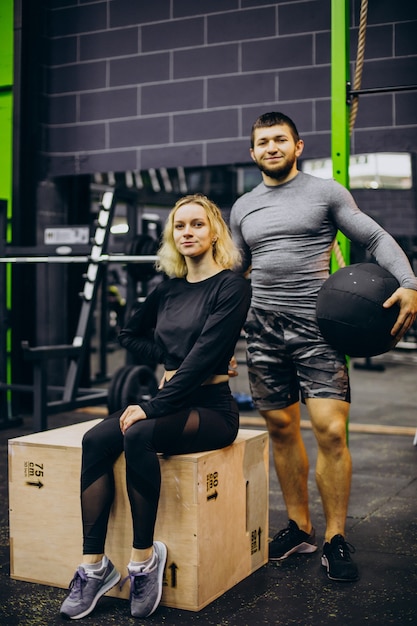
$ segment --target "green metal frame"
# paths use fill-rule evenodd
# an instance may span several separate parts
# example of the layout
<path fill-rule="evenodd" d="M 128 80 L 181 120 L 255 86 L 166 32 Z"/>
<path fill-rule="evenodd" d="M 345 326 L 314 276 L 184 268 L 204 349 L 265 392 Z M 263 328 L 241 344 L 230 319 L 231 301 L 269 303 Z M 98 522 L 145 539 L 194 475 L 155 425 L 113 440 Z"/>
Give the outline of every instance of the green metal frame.
<path fill-rule="evenodd" d="M 347 101 L 347 84 L 349 80 L 349 0 L 332 0 L 331 7 L 331 151 L 334 179 L 349 189 L 349 164 L 350 150 L 349 121 L 349 107 Z M 342 233 L 338 232 L 337 238 L 346 266 L 350 261 L 350 242 Z M 333 253 L 331 263 L 331 272 L 335 271 L 340 267 Z"/>
<path fill-rule="evenodd" d="M 1 138 L 0 159 L 0 169 L 1 173 L 0 182 L 0 198 L 7 200 L 8 204 L 8 218 L 11 219 L 12 171 L 12 154 L 13 98 L 12 90 L 13 80 L 13 0 L 3 0 L 0 4 L 0 134 Z"/>
<path fill-rule="evenodd" d="M 12 87 L 13 83 L 13 0 L 3 0 L 0 4 L 0 134 L 1 138 L 0 157 L 0 169 L 1 173 L 0 182 L 0 197 L 8 201 L 8 217 L 11 218 L 12 173 L 12 153 L 13 101 Z"/>
<path fill-rule="evenodd" d="M 11 242 L 12 238 L 11 220 L 12 216 L 12 173 L 13 153 L 12 149 L 13 141 L 13 53 L 14 39 L 13 20 L 14 4 L 13 0 L 1 0 L 0 5 L 0 135 L 1 139 L 0 148 L 0 198 L 7 201 L 7 242 Z M 11 332 L 8 328 L 6 335 L 6 346 L 0 346 L 1 350 L 6 350 L 6 372 L 7 382 L 11 383 Z M 6 268 L 6 309 L 11 310 L 11 267 L 9 263 Z M 7 400 L 10 401 L 10 393 Z"/>
<path fill-rule="evenodd" d="M 349 170 L 350 148 L 349 117 L 350 112 L 347 100 L 347 86 L 350 77 L 349 72 L 349 0 L 332 0 L 331 9 L 331 149 L 333 173 L 334 179 L 349 189 Z M 346 265 L 350 264 L 350 241 L 338 230 L 336 238 Z M 332 254 L 330 271 L 333 272 L 340 268 L 334 253 Z M 346 425 L 346 436 L 349 443 L 349 419 Z"/>

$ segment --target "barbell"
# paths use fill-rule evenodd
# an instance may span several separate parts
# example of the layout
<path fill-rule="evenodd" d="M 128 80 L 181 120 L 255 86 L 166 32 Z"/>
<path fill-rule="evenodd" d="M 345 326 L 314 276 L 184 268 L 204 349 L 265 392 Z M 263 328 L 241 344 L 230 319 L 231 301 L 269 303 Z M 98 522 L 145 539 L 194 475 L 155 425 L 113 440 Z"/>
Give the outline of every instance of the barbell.
<path fill-rule="evenodd" d="M 95 258 L 88 256 L 20 256 L 0 257 L 0 263 L 49 263 L 53 264 L 76 263 L 145 263 L 155 262 L 158 258 L 158 255 L 139 255 L 111 254 L 103 254 Z"/>

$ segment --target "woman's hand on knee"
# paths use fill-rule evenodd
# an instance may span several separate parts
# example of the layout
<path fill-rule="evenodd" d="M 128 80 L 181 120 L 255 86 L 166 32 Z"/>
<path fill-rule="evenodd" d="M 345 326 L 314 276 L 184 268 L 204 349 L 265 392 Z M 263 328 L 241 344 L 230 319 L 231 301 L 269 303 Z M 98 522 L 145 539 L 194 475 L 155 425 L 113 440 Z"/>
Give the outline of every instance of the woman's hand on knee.
<path fill-rule="evenodd" d="M 120 428 L 123 434 L 136 422 L 147 418 L 146 414 L 139 405 L 129 405 L 122 414 L 120 418 Z"/>

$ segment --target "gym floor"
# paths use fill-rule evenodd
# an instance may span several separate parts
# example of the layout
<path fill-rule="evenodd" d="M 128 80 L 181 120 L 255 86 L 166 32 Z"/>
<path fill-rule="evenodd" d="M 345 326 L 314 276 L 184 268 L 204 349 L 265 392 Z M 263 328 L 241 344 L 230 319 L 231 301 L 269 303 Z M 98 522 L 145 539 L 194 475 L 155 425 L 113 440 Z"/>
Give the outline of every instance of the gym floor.
<path fill-rule="evenodd" d="M 320 550 L 313 555 L 293 557 L 279 564 L 267 564 L 198 613 L 161 607 L 145 621 L 130 617 L 127 601 L 104 597 L 90 616 L 84 618 L 83 623 L 96 626 L 153 624 L 182 626 L 188 624 L 226 626 L 267 625 L 336 626 L 361 625 L 384 626 L 390 624 L 403 625 L 416 623 L 417 555 L 417 446 L 413 445 L 417 424 L 416 400 L 417 358 L 414 352 L 396 350 L 389 354 L 373 359 L 370 368 L 360 359 L 351 362 L 353 398 L 350 420 L 349 437 L 354 469 L 346 538 L 357 549 L 354 557 L 360 567 L 361 579 L 354 583 L 336 583 L 328 580 L 320 563 Z M 22 426 L 0 429 L 0 624 L 11 626 L 54 626 L 64 623 L 59 614 L 60 605 L 66 595 L 65 590 L 10 579 L 7 479 L 7 439 L 31 433 L 31 416 L 26 416 Z M 319 543 L 323 540 L 324 519 L 314 477 L 316 446 L 306 418 L 303 422 L 303 434 L 310 457 L 310 495 L 312 515 Z M 271 459 L 270 476 L 270 536 L 286 525 L 287 519 Z M 96 417 L 90 413 L 73 412 L 49 417 L 49 427 L 53 428 Z M 242 410 L 242 427 L 264 429 L 263 423 L 256 411 Z M 244 371 L 239 383 L 233 380 L 234 392 L 247 392 Z M 384 366 L 382 372 L 374 365 Z"/>

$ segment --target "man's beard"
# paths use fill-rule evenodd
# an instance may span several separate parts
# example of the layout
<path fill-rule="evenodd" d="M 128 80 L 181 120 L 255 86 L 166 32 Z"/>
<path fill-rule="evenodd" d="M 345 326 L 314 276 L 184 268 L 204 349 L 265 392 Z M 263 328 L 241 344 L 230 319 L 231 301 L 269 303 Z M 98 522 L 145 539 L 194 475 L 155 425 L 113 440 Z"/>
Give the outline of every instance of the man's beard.
<path fill-rule="evenodd" d="M 256 161 L 256 163 L 261 172 L 262 172 L 269 177 L 277 181 L 285 180 L 292 169 L 295 161 L 295 157 L 289 160 L 278 169 L 270 169 L 266 166 L 263 166 L 260 162 Z"/>

